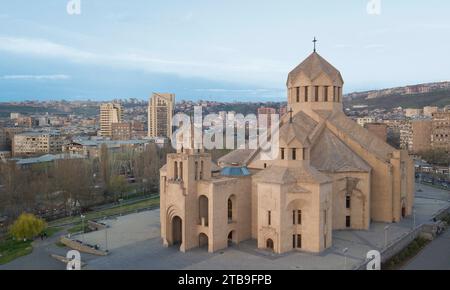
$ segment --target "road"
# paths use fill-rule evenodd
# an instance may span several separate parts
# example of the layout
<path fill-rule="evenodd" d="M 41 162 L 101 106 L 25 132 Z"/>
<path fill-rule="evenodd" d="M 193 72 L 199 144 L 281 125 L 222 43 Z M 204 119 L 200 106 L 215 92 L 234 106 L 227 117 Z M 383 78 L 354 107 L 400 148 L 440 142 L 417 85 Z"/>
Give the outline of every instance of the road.
<path fill-rule="evenodd" d="M 406 265 L 402 270 L 450 270 L 450 229 L 448 231 L 433 241 L 421 252 Z"/>

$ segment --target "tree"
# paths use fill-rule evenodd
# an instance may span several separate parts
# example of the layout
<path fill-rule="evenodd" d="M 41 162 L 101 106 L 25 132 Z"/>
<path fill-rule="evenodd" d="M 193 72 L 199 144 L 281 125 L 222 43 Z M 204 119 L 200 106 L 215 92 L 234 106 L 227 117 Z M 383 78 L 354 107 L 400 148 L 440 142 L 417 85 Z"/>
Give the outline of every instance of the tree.
<path fill-rule="evenodd" d="M 10 228 L 10 234 L 17 240 L 28 239 L 32 239 L 37 236 L 44 231 L 48 227 L 44 220 L 38 218 L 32 214 L 22 213 L 19 217 Z"/>
<path fill-rule="evenodd" d="M 103 183 L 107 186 L 110 182 L 111 173 L 110 166 L 110 161 L 109 152 L 106 144 L 102 144 L 100 150 L 100 172 L 102 179 Z"/>
<path fill-rule="evenodd" d="M 418 153 L 418 155 L 422 157 L 423 159 L 429 163 L 434 165 L 447 166 L 450 164 L 450 152 L 447 151 L 443 149 L 430 149 L 432 150 L 423 151 Z"/>
<path fill-rule="evenodd" d="M 111 182 L 110 182 L 108 191 L 114 193 L 117 201 L 120 198 L 118 197 L 123 197 L 123 194 L 127 192 L 128 188 L 128 182 L 126 178 L 124 176 L 120 175 L 116 175 L 111 178 Z"/>

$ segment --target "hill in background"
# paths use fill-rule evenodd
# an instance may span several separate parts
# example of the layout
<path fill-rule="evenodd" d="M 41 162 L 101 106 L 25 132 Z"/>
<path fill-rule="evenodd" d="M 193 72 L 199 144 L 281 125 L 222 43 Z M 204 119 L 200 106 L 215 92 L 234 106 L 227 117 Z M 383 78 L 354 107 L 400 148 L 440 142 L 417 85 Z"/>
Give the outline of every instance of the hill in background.
<path fill-rule="evenodd" d="M 370 109 L 381 108 L 389 110 L 396 107 L 411 108 L 422 108 L 426 106 L 435 106 L 442 107 L 450 105 L 450 82 L 441 82 L 439 83 L 433 83 L 387 89 L 355 93 L 348 94 L 344 98 L 344 103 L 346 107 L 362 106 L 366 106 Z"/>

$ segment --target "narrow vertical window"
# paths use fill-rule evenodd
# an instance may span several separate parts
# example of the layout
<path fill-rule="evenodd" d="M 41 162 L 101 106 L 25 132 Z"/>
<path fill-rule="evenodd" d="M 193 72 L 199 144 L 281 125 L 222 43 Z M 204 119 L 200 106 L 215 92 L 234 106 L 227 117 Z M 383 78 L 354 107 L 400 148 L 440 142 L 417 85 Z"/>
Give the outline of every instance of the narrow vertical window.
<path fill-rule="evenodd" d="M 178 163 L 176 160 L 174 163 L 174 179 L 177 180 L 178 178 Z"/>
<path fill-rule="evenodd" d="M 294 209 L 293 214 L 293 225 L 296 225 L 296 212 Z"/>
<path fill-rule="evenodd" d="M 306 86 L 304 87 L 305 93 L 305 102 L 306 102 L 310 101 L 307 99 L 309 99 L 309 95 L 308 92 L 309 94 L 308 87 Z"/>
<path fill-rule="evenodd" d="M 302 247 L 302 237 L 301 235 L 297 235 L 297 248 L 301 249 Z"/>
<path fill-rule="evenodd" d="M 296 87 L 296 100 L 298 104 L 300 101 L 300 87 Z"/>
<path fill-rule="evenodd" d="M 328 102 L 328 86 L 325 86 L 324 89 L 324 101 L 327 102 Z"/>
<path fill-rule="evenodd" d="M 285 152 L 284 148 L 281 148 L 281 159 L 284 160 L 285 158 Z"/>
<path fill-rule="evenodd" d="M 296 149 L 292 149 L 292 160 L 297 160 L 296 151 Z"/>
<path fill-rule="evenodd" d="M 351 217 L 350 216 L 346 216 L 346 227 L 349 228 L 351 227 Z"/>
<path fill-rule="evenodd" d="M 350 195 L 346 195 L 346 209 L 350 209 L 351 207 L 351 197 Z"/>
<path fill-rule="evenodd" d="M 306 160 L 306 151 L 307 153 L 306 149 L 307 148 L 302 148 L 302 160 Z"/>
<path fill-rule="evenodd" d="M 268 211 L 268 225 L 271 226 L 271 211 Z"/>
<path fill-rule="evenodd" d="M 201 160 L 200 173 L 200 180 L 204 179 L 203 178 L 204 164 L 203 160 L 202 162 Z"/>
<path fill-rule="evenodd" d="M 180 180 L 183 180 L 183 162 L 180 162 L 180 175 L 179 173 L 180 177 Z"/>
<path fill-rule="evenodd" d="M 327 210 L 324 210 L 324 225 L 327 225 Z"/>
<path fill-rule="evenodd" d="M 195 180 L 198 180 L 198 161 L 195 161 Z"/>
<path fill-rule="evenodd" d="M 296 247 L 296 236 L 294 233 L 293 237 L 293 241 L 292 239 L 293 244 L 292 245 L 293 249 L 297 248 Z"/>
<path fill-rule="evenodd" d="M 319 86 L 315 86 L 315 102 L 318 102 L 319 100 Z"/>
<path fill-rule="evenodd" d="M 302 212 L 303 211 L 299 210 L 297 212 L 297 224 L 300 225 L 302 224 Z"/>

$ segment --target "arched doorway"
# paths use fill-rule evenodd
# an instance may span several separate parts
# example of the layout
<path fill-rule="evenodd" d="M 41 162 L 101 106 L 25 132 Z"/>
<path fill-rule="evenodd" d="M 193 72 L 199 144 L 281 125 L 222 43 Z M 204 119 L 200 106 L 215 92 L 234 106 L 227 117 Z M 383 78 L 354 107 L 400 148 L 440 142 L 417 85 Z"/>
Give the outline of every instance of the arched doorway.
<path fill-rule="evenodd" d="M 403 206 L 402 209 L 402 218 L 406 218 L 406 206 Z"/>
<path fill-rule="evenodd" d="M 232 232 L 231 230 L 228 236 L 228 245 L 229 247 L 235 245 L 233 244 L 237 244 L 237 239 L 236 232 L 233 230 Z"/>
<path fill-rule="evenodd" d="M 266 248 L 269 250 L 274 251 L 274 243 L 272 239 L 268 239 L 266 242 Z"/>
<path fill-rule="evenodd" d="M 172 219 L 172 244 L 175 245 L 181 245 L 182 243 L 182 220 L 180 217 L 176 216 Z"/>
<path fill-rule="evenodd" d="M 207 235 L 203 233 L 202 232 L 199 236 L 199 248 L 204 248 L 208 249 L 209 241 L 209 239 Z"/>
<path fill-rule="evenodd" d="M 200 225 L 207 226 L 208 226 L 209 207 L 209 201 L 207 197 L 203 195 L 199 197 L 199 221 Z"/>

